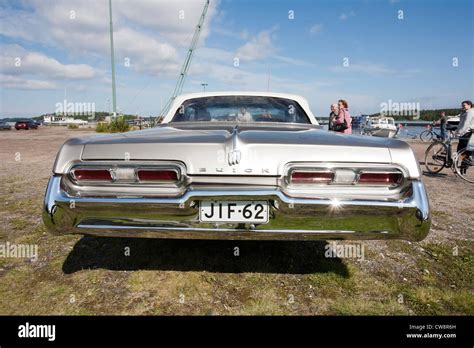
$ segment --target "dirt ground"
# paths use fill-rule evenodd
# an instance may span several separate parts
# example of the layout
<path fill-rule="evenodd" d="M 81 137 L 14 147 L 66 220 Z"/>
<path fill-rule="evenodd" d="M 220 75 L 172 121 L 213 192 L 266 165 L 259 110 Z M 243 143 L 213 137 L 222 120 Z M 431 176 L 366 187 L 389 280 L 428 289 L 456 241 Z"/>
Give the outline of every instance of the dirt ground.
<path fill-rule="evenodd" d="M 447 168 L 438 176 L 423 176 L 428 190 L 433 216 L 433 225 L 429 236 L 423 242 L 389 241 L 355 242 L 365 248 L 364 260 L 345 258 L 325 258 L 324 253 L 327 242 L 188 241 L 103 238 L 76 236 L 55 237 L 46 232 L 41 219 L 42 201 L 55 156 L 61 144 L 68 138 L 93 133 L 89 130 L 70 130 L 62 128 L 42 128 L 32 131 L 0 131 L 0 244 L 38 244 L 39 259 L 0 257 L 0 314 L 130 314 L 137 315 L 160 314 L 211 315 L 258 314 L 278 314 L 301 315 L 341 314 L 422 315 L 474 314 L 474 225 L 473 221 L 474 199 L 473 186 L 456 177 Z M 427 144 L 411 141 L 411 145 L 421 161 Z M 131 250 L 126 256 L 124 250 Z"/>

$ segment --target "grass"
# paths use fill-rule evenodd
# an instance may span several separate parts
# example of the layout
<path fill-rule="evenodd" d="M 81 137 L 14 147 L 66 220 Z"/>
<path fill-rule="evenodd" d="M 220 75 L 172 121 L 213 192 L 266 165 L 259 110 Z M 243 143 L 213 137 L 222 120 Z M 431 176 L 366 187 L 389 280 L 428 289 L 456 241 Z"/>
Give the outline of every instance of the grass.
<path fill-rule="evenodd" d="M 452 290 L 442 289 L 430 286 L 429 286 L 406 289 L 404 291 L 406 304 L 417 314 L 430 315 L 440 315 L 440 313 L 447 315 L 457 315 L 459 314 L 474 315 L 474 299 L 471 291 L 463 289 L 459 290 Z"/>
<path fill-rule="evenodd" d="M 420 258 L 417 263 L 419 267 L 428 270 L 430 276 L 424 281 L 430 285 L 435 285 L 439 286 L 446 285 L 457 287 L 472 287 L 474 278 L 474 259 L 472 247 L 472 242 L 463 241 L 459 241 L 455 244 L 439 244 L 431 243 L 424 246 L 425 251 L 428 257 Z"/>
<path fill-rule="evenodd" d="M 13 229 L 18 230 L 23 230 L 29 225 L 29 221 L 27 219 L 20 217 L 16 218 L 13 218 L 10 222 L 11 225 Z"/>
<path fill-rule="evenodd" d="M 432 210 L 431 212 L 433 217 L 436 217 L 441 219 L 445 219 L 449 217 L 450 216 L 447 212 L 443 211 L 436 210 Z"/>
<path fill-rule="evenodd" d="M 39 244 L 40 257 L 37 262 L 19 259 L 0 259 L 0 314 L 26 314 L 35 315 L 58 314 L 75 315 L 89 314 L 184 315 L 231 314 L 310 315 L 319 314 L 342 315 L 360 314 L 367 315 L 474 315 L 473 289 L 474 251 L 473 242 L 457 240 L 447 243 L 424 242 L 410 243 L 402 241 L 376 242 L 366 245 L 365 261 L 324 258 L 325 242 L 289 242 L 156 240 L 117 238 L 100 238 L 75 236 L 55 237 L 47 234 L 39 218 L 25 219 L 25 215 L 39 217 L 42 197 L 36 196 L 17 200 L 9 199 L 10 204 L 1 206 L 8 219 L 0 234 L 1 242 Z M 378 255 L 380 246 L 388 256 L 383 259 Z M 124 248 L 130 248 L 131 256 L 124 256 Z M 234 255 L 235 247 L 239 248 L 239 256 Z M 399 304 L 399 295 L 403 295 L 403 302 Z M 409 281 L 400 281 L 405 274 Z M 397 267 L 401 267 L 401 274 L 396 272 Z"/>

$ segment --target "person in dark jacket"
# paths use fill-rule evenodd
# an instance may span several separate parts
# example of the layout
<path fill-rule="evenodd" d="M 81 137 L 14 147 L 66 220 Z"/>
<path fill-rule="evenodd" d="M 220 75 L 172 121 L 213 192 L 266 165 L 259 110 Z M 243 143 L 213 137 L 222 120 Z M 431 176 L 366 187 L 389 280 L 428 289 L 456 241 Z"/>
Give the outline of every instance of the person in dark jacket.
<path fill-rule="evenodd" d="M 447 117 L 445 112 L 443 111 L 441 114 L 440 118 L 433 124 L 435 125 L 439 125 L 440 127 L 440 135 L 443 141 L 447 139 Z"/>
<path fill-rule="evenodd" d="M 337 119 L 338 113 L 338 108 L 337 104 L 332 104 L 330 107 L 331 113 L 330 111 L 329 117 L 328 130 L 331 131 L 333 127 L 336 117 Z"/>

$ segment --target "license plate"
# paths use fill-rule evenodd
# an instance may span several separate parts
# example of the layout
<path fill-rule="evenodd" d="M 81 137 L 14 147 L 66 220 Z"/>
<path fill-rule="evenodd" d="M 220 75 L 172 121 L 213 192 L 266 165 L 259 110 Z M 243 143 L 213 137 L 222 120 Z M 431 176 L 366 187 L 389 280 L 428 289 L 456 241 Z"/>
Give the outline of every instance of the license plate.
<path fill-rule="evenodd" d="M 201 222 L 226 222 L 249 223 L 267 223 L 269 215 L 268 201 L 200 201 L 199 217 Z"/>

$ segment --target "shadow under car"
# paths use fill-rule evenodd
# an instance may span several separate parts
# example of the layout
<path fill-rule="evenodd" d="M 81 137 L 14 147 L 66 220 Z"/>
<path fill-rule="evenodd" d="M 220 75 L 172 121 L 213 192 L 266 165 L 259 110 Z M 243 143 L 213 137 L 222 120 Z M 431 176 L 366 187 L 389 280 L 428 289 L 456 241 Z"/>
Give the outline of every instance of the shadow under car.
<path fill-rule="evenodd" d="M 247 272 L 300 274 L 323 273 L 333 272 L 344 277 L 349 277 L 348 269 L 340 258 L 325 258 L 326 241 L 254 241 L 154 239 L 132 238 L 118 238 L 87 236 L 83 236 L 75 245 L 63 264 L 63 273 L 70 274 L 85 269 L 137 270 L 188 271 L 203 271 L 221 273 L 238 273 Z"/>

